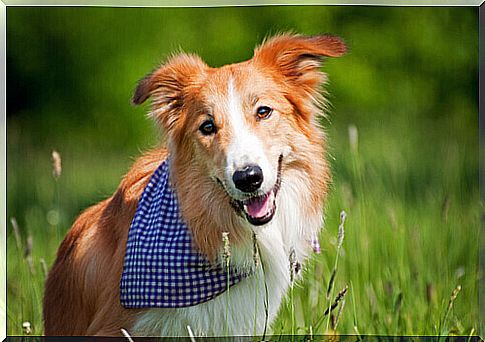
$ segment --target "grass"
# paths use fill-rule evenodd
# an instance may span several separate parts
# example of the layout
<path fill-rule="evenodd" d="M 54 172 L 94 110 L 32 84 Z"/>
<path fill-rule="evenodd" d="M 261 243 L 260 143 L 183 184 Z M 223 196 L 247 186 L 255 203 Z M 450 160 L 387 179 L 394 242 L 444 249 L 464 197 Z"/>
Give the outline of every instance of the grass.
<path fill-rule="evenodd" d="M 387 169 L 394 166 L 395 172 L 417 172 L 410 166 L 415 160 L 407 160 L 408 165 L 394 161 L 385 166 L 381 163 L 374 165 L 375 169 L 363 160 L 372 158 L 372 151 L 358 154 L 351 138 L 349 146 L 349 177 L 346 181 L 337 172 L 334 187 L 327 206 L 327 229 L 321 234 L 322 254 L 314 257 L 295 295 L 302 312 L 296 324 L 298 333 L 306 333 L 311 322 L 312 312 L 323 312 L 330 307 L 332 296 L 324 296 L 329 283 L 335 288 L 344 288 L 348 283 L 353 308 L 347 307 L 342 310 L 337 333 L 347 334 L 412 335 L 416 334 L 435 335 L 459 334 L 468 335 L 477 331 L 478 319 L 477 288 L 479 203 L 477 189 L 467 188 L 460 184 L 452 184 L 457 187 L 455 194 L 449 182 L 439 187 L 426 184 L 416 194 L 410 193 L 415 184 L 406 185 L 406 174 L 394 184 L 385 180 L 397 176 Z M 421 156 L 419 150 L 413 148 L 411 157 L 423 162 L 437 162 L 433 177 L 452 178 L 458 183 L 459 174 L 446 174 L 454 169 L 438 161 L 438 156 L 429 154 Z M 344 208 L 348 213 L 345 232 L 345 240 L 339 255 L 340 245 L 338 237 L 338 212 Z M 284 306 L 275 327 L 277 333 L 288 333 L 290 307 Z M 382 159 L 401 157 L 397 139 L 383 139 L 384 149 L 397 149 L 390 154 L 382 154 Z M 313 329 L 313 334 L 332 332 L 328 324 Z M 457 159 L 448 159 L 446 163 L 459 163 L 458 154 L 454 154 Z M 341 261 L 336 267 L 339 256 Z"/>
<path fill-rule="evenodd" d="M 352 137 L 349 141 L 349 123 L 336 121 L 328 131 L 330 145 L 329 154 L 334 176 L 333 185 L 326 204 L 326 229 L 320 234 L 321 254 L 315 254 L 304 267 L 302 278 L 295 283 L 271 328 L 275 334 L 320 334 L 325 333 L 399 335 L 424 334 L 429 335 L 474 334 L 478 327 L 477 287 L 478 283 L 478 232 L 480 209 L 478 189 L 478 146 L 474 145 L 473 136 L 455 139 L 421 130 L 408 124 L 389 130 L 362 124 L 350 129 Z M 131 163 L 129 156 L 138 154 L 136 150 L 117 152 L 82 148 L 74 145 L 40 147 L 22 141 L 13 129 L 8 139 L 19 143 L 8 147 L 8 218 L 15 217 L 18 228 L 8 224 L 7 251 L 8 334 L 15 335 L 28 332 L 23 322 L 29 322 L 32 335 L 42 334 L 42 300 L 45 266 L 52 265 L 59 242 L 80 210 L 112 193 L 121 177 Z M 61 153 L 63 171 L 57 179 L 53 178 L 50 156 L 54 147 Z M 342 209 L 346 212 L 345 237 L 338 238 Z"/>

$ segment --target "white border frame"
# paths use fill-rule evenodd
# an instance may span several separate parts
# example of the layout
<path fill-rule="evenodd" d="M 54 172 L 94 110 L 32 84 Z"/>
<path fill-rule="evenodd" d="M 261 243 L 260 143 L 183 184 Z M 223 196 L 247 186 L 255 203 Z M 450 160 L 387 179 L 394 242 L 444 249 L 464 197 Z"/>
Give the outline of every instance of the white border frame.
<path fill-rule="evenodd" d="M 0 340 L 3 341 L 6 337 L 7 312 L 6 307 L 6 275 L 7 271 L 6 260 L 6 202 L 7 198 L 6 191 L 6 5 L 0 0 L 0 23 L 2 23 L 0 29 L 0 80 L 1 78 L 0 87 L 0 157 L 1 162 L 0 171 L 0 259 Z"/>

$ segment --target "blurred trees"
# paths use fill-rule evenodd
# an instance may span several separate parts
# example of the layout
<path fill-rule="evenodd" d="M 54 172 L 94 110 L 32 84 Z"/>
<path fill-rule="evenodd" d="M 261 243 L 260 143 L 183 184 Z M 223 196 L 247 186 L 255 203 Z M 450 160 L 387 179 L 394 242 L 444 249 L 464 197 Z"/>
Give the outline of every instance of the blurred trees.
<path fill-rule="evenodd" d="M 136 81 L 160 63 L 171 53 L 180 49 L 198 53 L 213 67 L 250 58 L 254 47 L 267 35 L 288 30 L 308 34 L 328 32 L 342 36 L 349 45 L 350 54 L 337 62 L 329 61 L 325 69 L 330 75 L 331 101 L 338 107 L 337 120 L 344 116 L 357 123 L 386 121 L 389 116 L 399 117 L 403 120 L 418 120 L 424 125 L 449 123 L 462 134 L 477 122 L 476 116 L 463 115 L 463 111 L 477 112 L 477 10 L 468 8 L 420 8 L 309 6 L 265 6 L 259 7 L 199 8 L 101 8 L 9 7 L 7 21 L 8 37 L 7 72 L 8 120 L 22 126 L 22 138 L 30 137 L 35 143 L 53 141 L 65 144 L 66 134 L 78 143 L 107 144 L 117 149 L 145 141 L 147 122 L 140 118 L 146 110 L 130 107 L 129 100 Z M 100 138 L 109 132 L 110 139 Z"/>
<path fill-rule="evenodd" d="M 130 105 L 130 98 L 137 81 L 175 51 L 197 52 L 211 67 L 251 58 L 253 47 L 269 35 L 283 31 L 311 34 L 326 32 L 341 36 L 349 46 L 349 54 L 337 60 L 328 59 L 323 68 L 329 75 L 329 97 L 332 104 L 328 121 L 323 124 L 329 130 L 332 162 L 337 177 L 348 178 L 352 169 L 348 157 L 347 128 L 352 123 L 358 128 L 367 182 L 380 182 L 403 198 L 413 201 L 429 189 L 442 189 L 445 183 L 457 191 L 477 187 L 478 167 L 478 88 L 478 13 L 476 8 L 451 7 L 415 8 L 411 7 L 329 6 L 263 6 L 258 7 L 196 8 L 9 7 L 7 11 L 7 105 L 9 194 L 16 190 L 17 196 L 9 196 L 9 211 L 24 209 L 35 199 L 18 189 L 22 185 L 36 187 L 39 181 L 33 179 L 43 157 L 47 161 L 52 149 L 58 149 L 65 158 L 72 158 L 71 167 L 76 169 L 69 187 L 74 187 L 82 167 L 89 168 L 84 159 L 123 158 L 121 170 L 109 165 L 111 173 L 95 183 L 102 197 L 114 190 L 119 178 L 111 175 L 122 173 L 130 162 L 129 157 L 157 142 L 157 129 L 145 116 L 148 106 L 134 107 Z M 85 193 L 85 199 L 74 206 L 79 208 L 88 203 L 90 186 L 81 182 L 78 191 Z"/>

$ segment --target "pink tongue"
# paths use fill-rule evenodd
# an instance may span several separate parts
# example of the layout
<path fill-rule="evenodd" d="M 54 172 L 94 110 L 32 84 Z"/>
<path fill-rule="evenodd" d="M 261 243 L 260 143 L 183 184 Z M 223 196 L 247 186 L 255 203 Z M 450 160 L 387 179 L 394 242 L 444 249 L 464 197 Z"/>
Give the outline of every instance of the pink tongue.
<path fill-rule="evenodd" d="M 260 218 L 266 216 L 270 211 L 272 207 L 274 195 L 273 191 L 270 194 L 260 198 L 248 201 L 245 205 L 246 210 L 248 214 L 252 217 L 256 218 Z"/>

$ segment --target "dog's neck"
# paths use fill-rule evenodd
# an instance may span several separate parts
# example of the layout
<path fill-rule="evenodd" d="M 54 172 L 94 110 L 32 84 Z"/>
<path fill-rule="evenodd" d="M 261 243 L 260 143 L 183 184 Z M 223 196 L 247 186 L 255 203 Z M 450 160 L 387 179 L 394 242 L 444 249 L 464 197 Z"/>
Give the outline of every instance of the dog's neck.
<path fill-rule="evenodd" d="M 330 175 L 321 151 L 292 159 L 288 158 L 282 169 L 282 184 L 276 200 L 276 214 L 270 222 L 260 227 L 254 227 L 244 218 L 240 217 L 232 207 L 226 193 L 219 185 L 204 174 L 198 166 L 179 159 L 173 159 L 171 174 L 173 175 L 172 184 L 178 195 L 181 212 L 200 250 L 212 259 L 222 262 L 223 248 L 222 232 L 228 232 L 231 249 L 230 265 L 239 269 L 254 270 L 254 273 L 226 292 L 210 301 L 199 305 L 168 312 L 158 309 L 151 309 L 141 316 L 132 330 L 138 334 L 157 335 L 185 335 L 186 325 L 190 324 L 196 335 L 204 334 L 218 336 L 223 334 L 226 324 L 231 325 L 231 334 L 246 334 L 255 330 L 256 334 L 262 334 L 265 326 L 265 321 L 272 322 L 277 315 L 282 299 L 291 283 L 291 253 L 294 249 L 295 262 L 304 262 L 311 249 L 312 236 L 318 232 L 322 226 L 323 216 L 322 203 Z M 228 317 L 235 317 L 237 321 L 226 323 L 214 318 L 229 310 Z M 255 233 L 259 253 L 255 259 L 253 233 Z M 264 311 L 267 302 L 268 311 Z"/>
<path fill-rule="evenodd" d="M 189 167 L 181 158 L 172 160 L 171 167 L 172 183 L 177 193 L 182 215 L 193 235 L 195 246 L 212 261 L 216 261 L 221 255 L 223 248 L 222 232 L 228 232 L 234 260 L 240 266 L 247 266 L 253 263 L 253 234 L 256 234 L 257 240 L 269 250 L 276 240 L 285 251 L 286 256 L 290 255 L 291 248 L 295 250 L 298 259 L 304 259 L 310 247 L 312 236 L 317 233 L 323 222 L 322 213 L 322 205 L 324 189 L 316 193 L 314 187 L 318 185 L 308 173 L 317 173 L 318 168 L 304 169 L 297 167 L 283 169 L 283 180 L 280 192 L 276 200 L 277 211 L 272 221 L 265 225 L 260 227 L 253 226 L 235 210 L 228 195 L 220 186 L 197 167 Z"/>
<path fill-rule="evenodd" d="M 135 333 L 151 335 L 185 335 L 186 325 L 190 324 L 196 335 L 205 334 L 212 336 L 223 335 L 226 324 L 231 325 L 231 334 L 247 334 L 255 329 L 255 334 L 262 334 L 266 320 L 271 323 L 276 316 L 282 299 L 291 283 L 291 251 L 295 250 L 295 262 L 303 262 L 311 249 L 311 232 L 316 232 L 322 227 L 322 210 L 311 210 L 302 204 L 308 203 L 311 197 L 304 187 L 312 185 L 303 181 L 303 177 L 300 181 L 289 183 L 283 182 L 277 201 L 277 211 L 271 222 L 261 227 L 253 227 L 243 219 L 236 221 L 239 225 L 231 227 L 246 234 L 239 235 L 240 241 L 230 235 L 231 252 L 230 263 L 231 267 L 254 271 L 251 275 L 226 292 L 210 301 L 199 305 L 172 311 L 167 316 L 160 309 L 151 309 L 142 316 L 133 329 Z M 228 317 L 237 317 L 237 323 L 227 323 L 213 318 L 229 310 Z M 222 259 L 222 234 L 216 234 L 217 250 L 214 257 Z M 206 205 L 224 206 L 222 202 L 203 201 L 199 196 L 197 200 Z M 258 254 L 254 253 L 253 231 L 256 235 Z M 297 177 L 298 171 L 287 171 L 287 176 Z M 232 210 L 229 204 L 222 210 Z M 206 215 L 207 211 L 199 212 L 198 215 Z M 267 302 L 268 312 L 263 311 Z M 203 232 L 203 227 L 196 227 L 201 230 L 195 232 Z M 179 205 L 185 205 L 183 199 Z M 214 199 L 222 200 L 214 195 Z M 265 292 L 265 286 L 270 290 Z M 255 299 L 260 302 L 255 305 Z M 218 228 L 211 225 L 211 229 Z"/>

